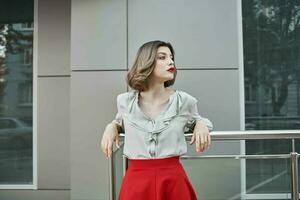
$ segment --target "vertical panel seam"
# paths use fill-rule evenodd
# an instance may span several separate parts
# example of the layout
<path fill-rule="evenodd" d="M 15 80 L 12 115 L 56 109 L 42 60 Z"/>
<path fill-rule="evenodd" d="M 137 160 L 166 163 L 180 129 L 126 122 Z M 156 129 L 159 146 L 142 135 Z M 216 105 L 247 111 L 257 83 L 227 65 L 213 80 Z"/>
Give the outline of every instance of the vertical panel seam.
<path fill-rule="evenodd" d="M 129 61 L 128 52 L 128 0 L 126 0 L 126 70 L 127 68 L 126 72 L 128 72 L 128 64 L 129 66 L 128 59 Z M 126 84 L 127 93 L 129 89 L 128 87 L 128 84 L 124 83 Z M 125 78 L 125 79 L 127 78 L 126 73 Z"/>

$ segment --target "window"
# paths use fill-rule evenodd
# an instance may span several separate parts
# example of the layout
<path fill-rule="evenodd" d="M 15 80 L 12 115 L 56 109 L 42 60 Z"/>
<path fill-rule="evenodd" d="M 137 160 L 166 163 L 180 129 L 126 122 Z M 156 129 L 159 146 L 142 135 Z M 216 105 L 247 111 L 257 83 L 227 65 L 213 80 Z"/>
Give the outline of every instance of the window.
<path fill-rule="evenodd" d="M 0 15 L 0 105 L 0 188 L 14 188 L 17 184 L 19 189 L 21 185 L 26 185 L 24 187 L 33 185 L 33 146 L 32 142 L 33 137 L 32 128 L 33 109 L 32 104 L 33 95 L 32 91 L 33 85 L 33 68 L 32 64 L 33 56 L 33 1 L 19 2 L 13 7 L 9 0 L 1 1 L 1 10 L 5 10 L 5 14 Z"/>
<path fill-rule="evenodd" d="M 7 119 L 0 119 L 0 129 L 9 129 L 16 128 L 16 123 L 14 121 Z"/>
<path fill-rule="evenodd" d="M 299 38 L 300 32 L 300 5 L 298 1 L 282 0 L 278 1 L 272 0 L 242 0 L 243 31 L 245 96 L 245 118 L 246 130 L 283 130 L 300 129 L 300 42 Z M 289 184 L 290 180 L 289 161 L 281 159 L 271 159 L 269 160 L 246 160 L 246 189 L 248 194 L 263 194 L 286 193 L 290 192 Z M 248 140 L 246 143 L 246 154 L 282 154 L 291 152 L 291 140 Z M 300 144 L 297 144 L 298 152 L 300 148 Z M 273 199 L 271 195 L 269 199 Z"/>
<path fill-rule="evenodd" d="M 32 65 L 32 59 L 33 57 L 32 52 L 33 54 L 32 48 L 25 48 L 24 51 L 24 57 L 23 61 L 24 65 Z"/>
<path fill-rule="evenodd" d="M 255 103 L 256 101 L 256 86 L 253 84 L 245 82 L 245 101 L 248 103 Z"/>
<path fill-rule="evenodd" d="M 32 88 L 32 82 L 23 82 L 25 83 L 20 83 L 19 86 L 18 94 L 19 96 L 19 104 L 27 104 L 31 105 L 32 103 L 32 97 L 33 93 Z"/>
<path fill-rule="evenodd" d="M 25 30 L 28 29 L 30 30 L 33 29 L 33 22 L 29 22 L 25 23 L 21 23 L 21 29 Z"/>

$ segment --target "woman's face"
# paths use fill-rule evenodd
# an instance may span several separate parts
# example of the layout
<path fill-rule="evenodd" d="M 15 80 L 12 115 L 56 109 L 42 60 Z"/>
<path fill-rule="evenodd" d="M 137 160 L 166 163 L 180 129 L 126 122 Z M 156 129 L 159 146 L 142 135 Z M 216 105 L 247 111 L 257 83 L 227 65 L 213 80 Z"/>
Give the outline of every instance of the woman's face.
<path fill-rule="evenodd" d="M 160 47 L 159 47 L 157 52 L 156 59 L 155 67 L 152 75 L 155 80 L 162 82 L 168 81 L 173 79 L 174 78 L 175 68 L 173 58 L 173 56 L 169 48 L 164 46 Z"/>

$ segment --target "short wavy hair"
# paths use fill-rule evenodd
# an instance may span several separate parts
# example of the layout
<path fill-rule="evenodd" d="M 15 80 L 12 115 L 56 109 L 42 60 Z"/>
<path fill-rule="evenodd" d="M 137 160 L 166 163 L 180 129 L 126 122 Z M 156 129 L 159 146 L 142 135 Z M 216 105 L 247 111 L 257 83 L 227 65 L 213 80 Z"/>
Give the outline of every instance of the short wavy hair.
<path fill-rule="evenodd" d="M 174 78 L 171 80 L 164 82 L 164 87 L 168 87 L 174 84 L 176 78 L 177 72 L 177 70 L 175 64 L 175 54 L 174 50 L 172 46 L 169 42 L 159 41 L 160 40 L 156 40 L 154 41 L 150 41 L 146 43 L 145 43 L 140 47 L 138 51 L 133 65 L 129 70 L 127 74 L 127 83 L 132 89 L 140 91 L 144 91 L 148 90 L 149 86 L 149 78 L 155 67 L 156 61 L 156 55 L 159 47 L 168 47 L 170 50 L 173 56 L 174 65 L 175 69 L 174 74 Z"/>

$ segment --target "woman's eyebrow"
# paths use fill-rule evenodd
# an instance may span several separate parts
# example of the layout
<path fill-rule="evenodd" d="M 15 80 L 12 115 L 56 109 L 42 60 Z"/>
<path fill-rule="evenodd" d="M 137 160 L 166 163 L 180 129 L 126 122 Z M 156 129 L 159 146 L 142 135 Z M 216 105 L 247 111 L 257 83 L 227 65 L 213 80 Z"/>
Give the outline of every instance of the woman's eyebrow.
<path fill-rule="evenodd" d="M 168 55 L 166 54 L 168 53 L 162 52 L 158 52 L 158 54 Z M 173 56 L 171 53 L 170 56 Z"/>

